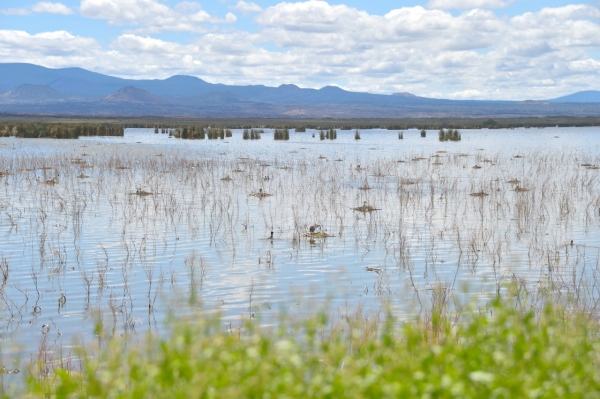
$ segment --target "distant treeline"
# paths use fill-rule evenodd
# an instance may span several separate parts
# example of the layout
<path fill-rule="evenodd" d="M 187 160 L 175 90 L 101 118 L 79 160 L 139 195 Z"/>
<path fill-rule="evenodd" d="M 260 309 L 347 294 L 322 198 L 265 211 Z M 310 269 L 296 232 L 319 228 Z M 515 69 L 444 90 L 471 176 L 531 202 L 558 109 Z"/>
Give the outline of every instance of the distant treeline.
<path fill-rule="evenodd" d="M 93 124 L 57 123 L 6 123 L 0 125 L 0 136 L 5 137 L 36 138 L 76 139 L 81 136 L 124 136 L 124 126 L 119 124 Z"/>
<path fill-rule="evenodd" d="M 522 118 L 414 118 L 378 119 L 304 119 L 300 121 L 292 119 L 261 118 L 253 119 L 231 118 L 207 118 L 205 124 L 215 127 L 244 130 L 259 129 L 287 130 L 299 133 L 304 132 L 308 129 L 316 130 L 318 135 L 321 130 L 326 131 L 332 129 L 343 131 L 378 129 L 385 129 L 394 131 L 421 130 L 436 130 L 493 129 L 565 127 L 600 126 L 600 117 L 584 117 L 580 118 L 570 117 L 526 117 Z M 195 124 L 181 120 L 167 124 L 173 129 Z M 133 123 L 126 127 L 155 128 L 156 124 Z"/>
<path fill-rule="evenodd" d="M 442 117 L 438 118 L 377 118 L 331 119 L 327 118 L 315 119 L 269 118 L 170 118 L 164 117 L 128 118 L 93 118 L 75 117 L 77 118 L 45 116 L 0 115 L 0 124 L 8 125 L 27 124 L 61 126 L 70 127 L 66 130 L 79 126 L 115 126 L 119 128 L 154 128 L 173 130 L 179 129 L 182 133 L 185 127 L 199 126 L 209 126 L 213 128 L 232 129 L 283 129 L 294 130 L 298 133 L 304 132 L 309 129 L 318 131 L 331 129 L 346 130 L 366 130 L 376 128 L 397 131 L 406 131 L 410 129 L 425 130 L 488 129 L 522 128 L 567 127 L 600 126 L 600 117 L 569 117 L 561 116 L 539 117 L 499 117 L 465 118 Z M 199 129 L 195 129 L 199 135 Z"/>

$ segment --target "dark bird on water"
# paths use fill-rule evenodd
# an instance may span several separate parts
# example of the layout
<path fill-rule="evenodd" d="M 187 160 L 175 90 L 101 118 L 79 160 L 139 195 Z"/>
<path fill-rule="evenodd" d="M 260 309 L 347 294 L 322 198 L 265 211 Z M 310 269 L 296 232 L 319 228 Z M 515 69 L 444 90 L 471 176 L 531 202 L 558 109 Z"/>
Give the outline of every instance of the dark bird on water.
<path fill-rule="evenodd" d="M 274 233 L 272 230 L 270 233 L 270 239 L 271 239 L 275 238 L 273 237 Z"/>
<path fill-rule="evenodd" d="M 310 226 L 309 230 L 310 232 L 311 233 L 315 233 L 313 232 L 317 231 L 315 230 L 321 226 L 317 224 L 318 225 L 314 225 Z"/>

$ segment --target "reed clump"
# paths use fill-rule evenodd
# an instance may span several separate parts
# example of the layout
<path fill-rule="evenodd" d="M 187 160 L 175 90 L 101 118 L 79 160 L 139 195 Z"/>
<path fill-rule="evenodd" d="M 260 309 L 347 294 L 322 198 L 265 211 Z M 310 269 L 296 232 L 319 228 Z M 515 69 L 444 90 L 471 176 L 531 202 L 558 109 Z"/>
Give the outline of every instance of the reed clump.
<path fill-rule="evenodd" d="M 261 138 L 261 133 L 265 132 L 261 129 L 244 129 L 242 138 L 245 140 L 257 140 Z"/>
<path fill-rule="evenodd" d="M 461 136 L 460 132 L 456 129 L 452 130 L 453 129 L 449 129 L 447 130 L 441 129 L 438 134 L 439 141 L 443 142 L 448 141 L 461 141 Z"/>
<path fill-rule="evenodd" d="M 275 129 L 274 132 L 274 140 L 281 140 L 286 141 L 290 139 L 289 131 L 286 127 L 285 129 Z"/>
<path fill-rule="evenodd" d="M 174 138 L 193 140 L 203 140 L 207 138 L 210 140 L 221 139 L 228 137 L 232 137 L 232 131 L 228 128 L 218 126 L 216 127 L 206 127 L 199 125 L 192 125 L 190 126 L 182 126 L 172 129 L 168 129 L 169 135 Z"/>
<path fill-rule="evenodd" d="M 205 128 L 202 126 L 182 126 L 184 127 L 179 127 L 169 131 L 169 135 L 173 137 L 182 139 L 191 140 L 205 139 L 206 137 Z"/>

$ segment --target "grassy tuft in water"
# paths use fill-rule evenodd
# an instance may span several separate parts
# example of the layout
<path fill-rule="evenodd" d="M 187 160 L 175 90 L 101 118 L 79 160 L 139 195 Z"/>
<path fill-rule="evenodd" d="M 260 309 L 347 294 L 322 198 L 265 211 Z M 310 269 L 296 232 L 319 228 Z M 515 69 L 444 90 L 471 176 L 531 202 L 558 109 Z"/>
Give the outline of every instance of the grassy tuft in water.
<path fill-rule="evenodd" d="M 477 398 L 497 397 L 518 398 L 597 397 L 600 390 L 600 371 L 596 365 L 599 360 L 600 341 L 596 324 L 582 315 L 549 305 L 537 311 L 505 300 L 495 300 L 483 309 L 472 307 L 456 316 L 435 306 L 430 314 L 402 325 L 390 314 L 369 319 L 359 311 L 330 320 L 323 313 L 299 323 L 288 318 L 280 321 L 280 327 L 273 330 L 260 329 L 250 322 L 239 328 L 223 330 L 219 320 L 199 314 L 192 324 L 185 320 L 174 321 L 168 339 L 149 336 L 138 346 L 128 348 L 123 341 L 114 340 L 98 354 L 86 353 L 80 371 L 59 369 L 50 377 L 40 378 L 34 373 L 27 379 L 27 393 L 21 391 L 18 396 L 41 397 L 111 397 L 115 398 L 144 397 L 166 398 L 181 397 L 231 398 L 235 397 L 308 398 L 396 398 L 400 397 Z"/>

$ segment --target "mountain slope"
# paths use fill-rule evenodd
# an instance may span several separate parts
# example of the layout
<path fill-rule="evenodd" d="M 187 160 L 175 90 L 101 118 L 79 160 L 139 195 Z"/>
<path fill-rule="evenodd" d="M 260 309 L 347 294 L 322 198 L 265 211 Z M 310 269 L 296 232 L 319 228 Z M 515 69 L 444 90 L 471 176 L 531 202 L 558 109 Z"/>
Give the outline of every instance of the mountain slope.
<path fill-rule="evenodd" d="M 62 80 L 91 84 L 104 88 L 106 95 L 128 84 L 122 79 L 113 77 L 93 72 L 80 68 L 71 68 L 51 69 L 36 65 L 21 63 L 4 63 L 0 65 L 0 91 L 5 91 L 24 84 L 43 85 L 49 85 L 51 88 L 53 83 Z M 79 87 L 76 84 L 72 84 L 75 90 L 67 92 L 60 90 L 60 86 L 56 88 L 59 92 L 71 94 L 88 95 L 93 95 L 96 93 L 90 93 L 85 86 Z"/>
<path fill-rule="evenodd" d="M 141 89 L 131 86 L 127 86 L 105 97 L 103 100 L 109 102 L 118 102 L 141 103 L 162 103 L 165 101 L 160 98 L 145 90 Z"/>
<path fill-rule="evenodd" d="M 578 92 L 565 96 L 550 100 L 547 101 L 557 103 L 600 103 L 600 91 L 588 90 L 590 91 L 582 91 Z"/>
<path fill-rule="evenodd" d="M 0 99 L 4 101 L 15 102 L 44 102 L 60 100 L 62 97 L 59 92 L 45 85 L 33 84 L 23 84 L 0 95 Z"/>

